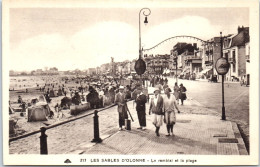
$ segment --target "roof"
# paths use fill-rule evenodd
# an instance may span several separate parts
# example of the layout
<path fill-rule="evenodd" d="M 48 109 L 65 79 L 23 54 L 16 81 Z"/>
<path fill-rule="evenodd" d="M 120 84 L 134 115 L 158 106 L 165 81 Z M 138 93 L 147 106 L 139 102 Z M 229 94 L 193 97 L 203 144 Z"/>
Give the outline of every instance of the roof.
<path fill-rule="evenodd" d="M 177 55 L 180 55 L 185 52 L 187 51 L 190 52 L 194 53 L 195 48 L 196 49 L 192 44 L 182 43 L 177 43 L 174 47 L 173 51 L 175 51 L 179 54 Z"/>
<path fill-rule="evenodd" d="M 245 43 L 249 42 L 249 27 L 246 27 L 242 30 L 236 35 L 232 38 L 231 45 L 230 47 L 237 46 L 244 46 L 245 44 Z"/>

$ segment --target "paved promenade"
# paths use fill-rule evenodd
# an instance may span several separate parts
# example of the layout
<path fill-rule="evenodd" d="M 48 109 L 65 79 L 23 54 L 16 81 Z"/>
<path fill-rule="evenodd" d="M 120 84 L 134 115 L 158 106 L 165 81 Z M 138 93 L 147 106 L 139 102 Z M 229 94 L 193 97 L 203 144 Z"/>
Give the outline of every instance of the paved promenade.
<path fill-rule="evenodd" d="M 88 141 L 81 144 L 78 147 L 66 153 L 75 154 L 118 154 L 122 155 L 145 154 L 181 154 L 204 155 L 247 155 L 246 149 L 236 124 L 230 121 L 224 121 L 220 120 L 221 116 L 216 113 L 205 108 L 195 101 L 191 99 L 185 101 L 184 106 L 180 106 L 181 114 L 176 114 L 177 122 L 174 128 L 174 136 L 167 137 L 166 125 L 161 126 L 159 138 L 155 133 L 155 128 L 152 124 L 152 115 L 147 115 L 147 130 L 138 130 L 139 125 L 135 109 L 131 105 L 130 109 L 135 122 L 132 122 L 132 130 L 116 131 L 117 127 L 114 127 L 114 134 L 100 134 L 104 142 L 96 144 Z"/>

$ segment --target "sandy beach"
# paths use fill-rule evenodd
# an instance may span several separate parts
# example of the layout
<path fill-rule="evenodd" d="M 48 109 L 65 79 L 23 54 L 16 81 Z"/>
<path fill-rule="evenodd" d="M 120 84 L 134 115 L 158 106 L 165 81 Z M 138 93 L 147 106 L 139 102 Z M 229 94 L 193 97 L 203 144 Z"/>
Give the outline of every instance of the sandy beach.
<path fill-rule="evenodd" d="M 29 77 L 28 76 L 26 77 L 11 77 L 10 81 L 10 85 L 9 98 L 11 107 L 15 109 L 17 108 L 21 108 L 19 103 L 18 102 L 18 96 L 21 96 L 24 102 L 29 103 L 30 103 L 32 99 L 39 98 L 40 95 L 44 95 L 44 92 L 40 91 L 40 87 L 42 87 L 47 83 L 55 83 L 55 85 L 54 90 L 58 88 L 58 86 L 64 84 L 68 88 L 74 88 L 74 89 L 79 86 L 80 86 L 80 84 L 73 82 L 72 82 L 65 84 L 65 82 L 60 80 L 60 77 L 56 76 L 52 78 L 39 76 L 37 77 L 33 76 Z M 46 126 L 69 119 L 75 117 L 70 115 L 70 109 L 64 110 L 58 113 L 56 112 L 54 107 L 58 102 L 60 105 L 61 99 L 65 97 L 64 95 L 56 97 L 51 97 L 52 101 L 48 104 L 50 108 L 54 113 L 54 114 L 53 118 L 49 118 L 47 121 L 29 122 L 28 121 L 27 111 L 24 115 L 25 116 L 20 116 L 20 112 L 13 112 L 13 113 L 9 115 L 9 120 L 13 120 L 17 123 L 15 127 L 17 133 L 12 135 L 9 137 L 13 137 L 17 136 L 37 130 L 39 130 L 41 127 Z M 15 89 L 13 90 L 12 91 L 12 86 L 13 86 L 16 85 Z M 25 85 L 25 87 L 21 87 L 18 85 Z M 31 84 L 26 84 L 27 82 Z M 27 90 L 29 92 L 26 92 L 26 88 Z M 69 94 L 66 96 L 70 96 Z M 86 91 L 85 94 L 86 96 Z"/>

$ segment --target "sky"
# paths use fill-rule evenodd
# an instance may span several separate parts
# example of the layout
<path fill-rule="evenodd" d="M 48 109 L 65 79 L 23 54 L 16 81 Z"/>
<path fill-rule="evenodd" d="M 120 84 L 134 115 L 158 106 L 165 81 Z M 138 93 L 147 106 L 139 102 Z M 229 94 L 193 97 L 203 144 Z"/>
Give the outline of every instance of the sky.
<path fill-rule="evenodd" d="M 139 42 L 139 8 L 39 8 L 12 8 L 10 11 L 10 57 L 10 70 L 23 71 L 27 71 L 49 67 L 56 67 L 60 70 L 71 70 L 78 69 L 82 70 L 99 66 L 105 63 L 109 63 L 112 56 L 116 62 L 138 58 Z M 221 30 L 223 35 L 232 34 L 237 34 L 237 26 L 249 27 L 249 12 L 248 8 L 150 8 L 151 13 L 148 17 L 148 25 L 143 24 L 144 16 L 141 14 L 141 44 L 144 49 L 150 48 L 167 38 L 179 35 L 188 35 L 200 38 L 206 40 L 219 35 Z M 188 42 L 193 43 L 198 41 L 183 38 L 172 40 L 146 53 L 149 54 L 169 54 L 173 46 L 178 42 Z"/>

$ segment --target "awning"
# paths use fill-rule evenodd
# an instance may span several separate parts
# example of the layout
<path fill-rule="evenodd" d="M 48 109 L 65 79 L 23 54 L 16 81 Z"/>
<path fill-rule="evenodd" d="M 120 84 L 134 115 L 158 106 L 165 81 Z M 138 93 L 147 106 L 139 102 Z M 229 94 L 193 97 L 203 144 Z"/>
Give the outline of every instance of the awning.
<path fill-rule="evenodd" d="M 185 68 L 182 73 L 186 73 L 190 72 L 190 68 Z"/>
<path fill-rule="evenodd" d="M 201 74 L 204 74 L 211 70 L 212 70 L 212 68 L 208 68 L 203 70 L 199 73 Z"/>

